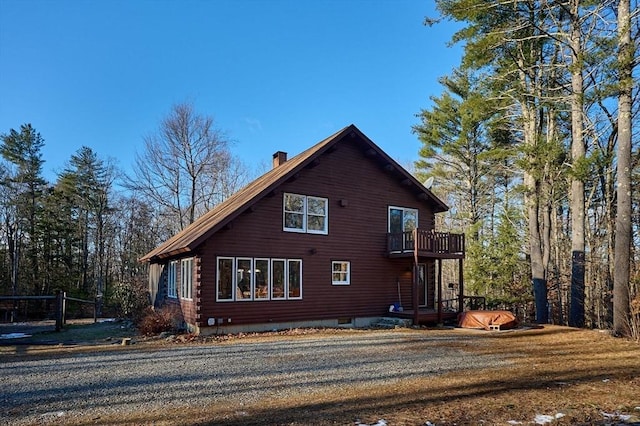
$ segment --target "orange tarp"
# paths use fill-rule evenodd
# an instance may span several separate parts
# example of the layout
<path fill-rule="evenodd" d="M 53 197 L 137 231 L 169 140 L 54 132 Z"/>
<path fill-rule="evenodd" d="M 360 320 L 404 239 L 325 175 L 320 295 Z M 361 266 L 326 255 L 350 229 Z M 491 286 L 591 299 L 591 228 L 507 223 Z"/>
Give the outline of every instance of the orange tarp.
<path fill-rule="evenodd" d="M 490 325 L 499 325 L 501 329 L 507 329 L 516 327 L 518 322 L 514 314 L 509 311 L 492 311 L 474 310 L 465 312 L 459 315 L 458 322 L 459 327 L 490 330 Z"/>

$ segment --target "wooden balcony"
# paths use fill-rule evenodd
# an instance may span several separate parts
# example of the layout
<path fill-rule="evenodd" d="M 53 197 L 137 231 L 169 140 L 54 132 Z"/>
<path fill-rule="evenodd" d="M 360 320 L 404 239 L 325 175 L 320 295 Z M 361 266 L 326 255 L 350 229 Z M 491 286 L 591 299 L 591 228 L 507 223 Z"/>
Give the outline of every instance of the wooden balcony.
<path fill-rule="evenodd" d="M 460 259 L 465 257 L 465 241 L 464 234 L 457 234 L 442 232 L 428 231 L 417 229 L 409 232 L 387 234 L 388 253 L 390 257 L 407 257 L 416 255 L 420 257 L 427 257 L 449 259 Z"/>

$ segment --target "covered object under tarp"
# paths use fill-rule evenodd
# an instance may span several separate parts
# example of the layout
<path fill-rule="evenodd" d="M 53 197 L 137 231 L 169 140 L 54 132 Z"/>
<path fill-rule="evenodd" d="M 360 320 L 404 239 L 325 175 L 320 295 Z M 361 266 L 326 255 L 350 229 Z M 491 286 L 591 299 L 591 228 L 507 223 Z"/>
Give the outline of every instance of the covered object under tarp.
<path fill-rule="evenodd" d="M 500 311 L 473 310 L 461 313 L 458 318 L 458 327 L 490 330 L 492 325 L 501 327 L 499 329 L 508 329 L 516 327 L 518 323 L 518 320 L 512 312 L 500 310 Z"/>

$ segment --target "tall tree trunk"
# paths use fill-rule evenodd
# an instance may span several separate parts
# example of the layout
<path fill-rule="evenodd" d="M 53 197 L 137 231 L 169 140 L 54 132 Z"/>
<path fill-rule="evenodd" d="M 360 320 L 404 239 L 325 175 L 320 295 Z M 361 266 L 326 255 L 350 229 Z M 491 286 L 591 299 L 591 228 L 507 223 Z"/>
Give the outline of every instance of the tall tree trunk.
<path fill-rule="evenodd" d="M 570 11 L 570 26 L 569 43 L 571 51 L 571 114 L 572 134 L 571 153 L 573 169 L 571 176 L 571 191 L 570 195 L 571 223 L 572 264 L 571 273 L 571 295 L 569 325 L 575 327 L 584 327 L 585 277 L 585 193 L 585 187 L 583 179 L 583 172 L 585 153 L 585 145 L 583 135 L 583 86 L 581 34 L 579 8 L 580 0 L 571 0 Z"/>
<path fill-rule="evenodd" d="M 615 217 L 614 213 L 615 185 L 615 180 L 613 174 L 613 168 L 612 166 L 607 169 L 605 177 L 605 182 L 606 218 L 607 240 L 607 254 L 606 258 L 607 262 L 606 281 L 606 296 L 603 302 L 605 306 L 605 317 L 604 324 L 601 325 L 601 328 L 610 328 L 613 322 L 613 293 L 615 270 Z"/>
<path fill-rule="evenodd" d="M 532 279 L 535 307 L 535 319 L 537 323 L 548 323 L 547 273 L 543 253 L 543 241 L 539 214 L 540 210 L 541 185 L 540 181 L 533 176 L 532 172 L 525 170 L 524 177 L 524 183 L 526 190 L 526 203 L 528 215 L 528 221 L 530 252 L 530 256 Z M 531 106 L 523 102 L 522 109 L 525 144 L 532 146 L 535 144 L 537 131 L 536 120 L 536 113 Z"/>
<path fill-rule="evenodd" d="M 631 142 L 631 111 L 633 80 L 632 75 L 634 50 L 631 40 L 630 0 L 620 0 L 618 6 L 618 29 L 619 43 L 618 62 L 620 76 L 618 102 L 618 138 L 617 161 L 617 202 L 614 283 L 613 306 L 613 326 L 615 334 L 626 336 L 630 335 L 630 317 L 629 294 L 631 235 Z"/>

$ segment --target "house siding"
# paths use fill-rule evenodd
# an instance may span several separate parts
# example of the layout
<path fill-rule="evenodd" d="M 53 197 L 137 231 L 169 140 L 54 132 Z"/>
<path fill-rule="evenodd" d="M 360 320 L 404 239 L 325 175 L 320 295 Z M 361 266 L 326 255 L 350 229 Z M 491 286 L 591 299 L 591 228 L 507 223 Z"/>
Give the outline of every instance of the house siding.
<path fill-rule="evenodd" d="M 394 171 L 388 171 L 374 158 L 367 156 L 356 139 L 340 143 L 335 149 L 321 155 L 314 166 L 301 170 L 295 178 L 284 183 L 270 196 L 266 196 L 256 203 L 251 210 L 239 216 L 226 228 L 217 232 L 198 248 L 199 267 L 198 292 L 194 287 L 194 301 L 199 293 L 199 305 L 181 303 L 187 320 L 201 327 L 207 325 L 208 318 L 231 320 L 231 324 L 275 323 L 312 320 L 382 316 L 388 311 L 389 305 L 399 301 L 398 281 L 400 285 L 402 304 L 411 309 L 412 258 L 389 259 L 386 252 L 387 214 L 389 206 L 416 208 L 419 212 L 419 228 L 433 229 L 434 215 L 427 202 L 421 200 L 407 187 L 403 186 Z M 302 259 L 302 300 L 216 302 L 216 263 L 218 256 L 235 257 Z M 283 196 L 285 192 L 328 198 L 328 235 L 283 232 Z M 333 286 L 331 280 L 331 264 L 333 260 L 351 261 L 351 285 Z M 433 294 L 434 284 L 431 278 L 429 293 Z"/>

